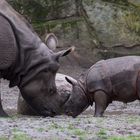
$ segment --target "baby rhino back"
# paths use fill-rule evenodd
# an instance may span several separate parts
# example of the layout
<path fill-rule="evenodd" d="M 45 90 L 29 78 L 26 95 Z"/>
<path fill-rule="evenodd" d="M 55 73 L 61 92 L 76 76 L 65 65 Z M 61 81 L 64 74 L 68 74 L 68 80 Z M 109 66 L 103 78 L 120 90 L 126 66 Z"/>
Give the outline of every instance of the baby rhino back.
<path fill-rule="evenodd" d="M 86 80 L 88 92 L 93 93 L 99 90 L 101 90 L 107 93 L 113 100 L 117 100 L 125 102 L 129 102 L 135 100 L 136 98 L 137 97 L 133 95 L 136 95 L 136 84 L 138 73 L 140 70 L 140 57 L 136 56 L 125 56 L 127 57 L 122 57 L 105 60 L 100 61 L 91 67 L 87 75 L 87 82 Z"/>
<path fill-rule="evenodd" d="M 114 62 L 110 60 L 107 61 L 107 64 L 109 68 L 110 79 L 112 84 L 112 88 L 114 99 L 115 100 L 117 100 L 125 102 L 129 102 L 133 101 L 137 99 L 137 82 L 138 74 L 140 70 L 140 57 L 138 56 L 125 56 L 127 57 L 122 57 L 114 59 Z"/>

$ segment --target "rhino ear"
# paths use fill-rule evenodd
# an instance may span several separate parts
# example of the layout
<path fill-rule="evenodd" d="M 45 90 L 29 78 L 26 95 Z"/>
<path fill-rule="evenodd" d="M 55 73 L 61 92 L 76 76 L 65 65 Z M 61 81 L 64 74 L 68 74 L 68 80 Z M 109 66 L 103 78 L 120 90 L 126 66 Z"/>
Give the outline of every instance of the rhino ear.
<path fill-rule="evenodd" d="M 45 42 L 48 48 L 52 50 L 55 50 L 58 45 L 58 40 L 56 36 L 52 33 L 51 33 L 47 34 L 47 35 L 45 39 Z"/>
<path fill-rule="evenodd" d="M 73 85 L 73 86 L 77 84 L 77 81 L 71 78 L 65 77 L 66 81 L 72 85 Z"/>

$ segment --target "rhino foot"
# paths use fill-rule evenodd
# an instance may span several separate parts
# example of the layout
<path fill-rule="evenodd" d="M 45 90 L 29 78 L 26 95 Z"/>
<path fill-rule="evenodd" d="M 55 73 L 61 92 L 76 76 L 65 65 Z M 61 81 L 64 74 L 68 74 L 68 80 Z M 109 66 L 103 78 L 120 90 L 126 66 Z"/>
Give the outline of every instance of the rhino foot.
<path fill-rule="evenodd" d="M 1 112 L 0 110 L 0 117 L 9 117 L 9 115 L 2 110 Z"/>
<path fill-rule="evenodd" d="M 103 117 L 103 114 L 94 114 L 94 117 Z"/>

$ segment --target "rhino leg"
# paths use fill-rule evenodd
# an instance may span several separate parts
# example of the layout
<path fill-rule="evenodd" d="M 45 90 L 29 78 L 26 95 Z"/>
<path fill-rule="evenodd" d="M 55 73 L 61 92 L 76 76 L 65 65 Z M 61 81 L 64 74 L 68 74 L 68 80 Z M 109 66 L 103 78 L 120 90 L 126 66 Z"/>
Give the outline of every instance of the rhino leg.
<path fill-rule="evenodd" d="M 0 14 L 0 71 L 3 70 L 5 70 L 10 67 L 13 63 L 14 62 L 15 62 L 17 50 L 17 48 L 15 36 L 12 28 L 11 27 L 10 23 L 2 16 Z"/>
<path fill-rule="evenodd" d="M 140 99 L 140 71 L 138 74 L 136 86 L 137 88 L 137 94 L 139 101 Z"/>
<path fill-rule="evenodd" d="M 2 107 L 1 102 L 0 104 L 0 117 L 8 117 L 8 116 L 7 112 L 6 114 Z"/>
<path fill-rule="evenodd" d="M 108 96 L 105 92 L 101 91 L 96 91 L 94 94 L 95 108 L 95 112 L 94 116 L 97 117 L 102 117 L 104 112 L 107 107 L 109 103 L 108 100 Z"/>
<path fill-rule="evenodd" d="M 5 112 L 3 109 L 1 101 L 1 95 L 0 98 L 0 117 L 8 117 L 8 114 L 6 113 Z"/>

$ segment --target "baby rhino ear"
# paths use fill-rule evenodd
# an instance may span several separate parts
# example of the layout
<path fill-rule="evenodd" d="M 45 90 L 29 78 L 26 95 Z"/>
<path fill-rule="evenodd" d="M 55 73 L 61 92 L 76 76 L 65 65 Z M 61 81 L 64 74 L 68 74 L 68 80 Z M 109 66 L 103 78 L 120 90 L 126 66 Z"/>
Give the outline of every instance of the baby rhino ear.
<path fill-rule="evenodd" d="M 58 40 L 56 36 L 52 33 L 51 33 L 47 34 L 47 35 L 45 39 L 45 42 L 48 48 L 52 50 L 55 50 L 58 45 Z"/>

